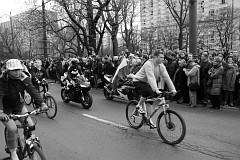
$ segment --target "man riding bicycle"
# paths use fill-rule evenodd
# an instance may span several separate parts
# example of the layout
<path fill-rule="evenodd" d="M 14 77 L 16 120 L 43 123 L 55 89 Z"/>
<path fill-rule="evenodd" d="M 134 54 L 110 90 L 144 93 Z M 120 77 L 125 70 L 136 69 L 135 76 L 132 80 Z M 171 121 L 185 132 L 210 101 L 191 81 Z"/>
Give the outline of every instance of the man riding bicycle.
<path fill-rule="evenodd" d="M 40 91 L 39 88 L 40 84 L 42 80 L 47 78 L 47 74 L 46 71 L 42 66 L 42 61 L 39 59 L 37 59 L 34 64 L 34 66 L 31 71 L 32 78 L 32 82 L 34 86 L 35 86 L 38 91 Z"/>
<path fill-rule="evenodd" d="M 8 115 L 14 112 L 18 114 L 23 114 L 27 112 L 29 112 L 28 111 L 24 104 L 24 99 L 23 99 L 25 89 L 32 96 L 36 105 L 41 106 L 42 111 L 43 110 L 47 110 L 48 106 L 44 103 L 42 98 L 33 85 L 30 78 L 21 70 L 23 70 L 23 66 L 22 66 L 20 61 L 16 59 L 11 59 L 6 62 L 6 70 L 0 78 L 0 119 L 8 130 L 7 137 L 6 136 L 7 146 L 11 153 L 11 159 L 14 160 L 18 160 L 18 157 L 16 152 L 17 146 L 17 127 L 14 121 L 15 120 L 10 119 Z M 29 129 L 34 130 L 35 128 L 33 121 L 29 117 L 27 120 L 29 125 Z"/>
<path fill-rule="evenodd" d="M 141 68 L 135 75 L 131 74 L 128 76 L 133 78 L 133 82 L 134 86 L 136 86 L 139 91 L 141 95 L 141 97 L 136 107 L 137 108 L 138 108 L 139 113 L 145 113 L 146 118 L 149 114 L 150 115 L 153 109 L 152 105 L 152 103 L 150 108 L 143 105 L 147 98 L 148 97 L 153 97 L 157 94 L 161 93 L 158 88 L 158 85 L 160 81 L 160 77 L 165 81 L 169 89 L 172 93 L 174 95 L 176 94 L 176 90 L 171 79 L 170 78 L 166 68 L 163 63 L 164 59 L 164 53 L 158 50 L 154 52 L 153 57 L 153 58 L 146 61 Z M 156 126 L 152 121 L 150 118 L 150 127 L 151 129 L 156 128 Z M 147 110 L 146 114 L 145 112 Z"/>

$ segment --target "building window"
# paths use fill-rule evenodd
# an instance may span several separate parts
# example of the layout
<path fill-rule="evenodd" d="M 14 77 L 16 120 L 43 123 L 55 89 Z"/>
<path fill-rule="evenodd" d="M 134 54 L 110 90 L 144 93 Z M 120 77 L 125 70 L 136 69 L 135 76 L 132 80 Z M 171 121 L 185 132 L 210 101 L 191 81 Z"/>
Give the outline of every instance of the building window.
<path fill-rule="evenodd" d="M 223 5 L 224 4 L 226 3 L 225 0 L 221 0 Z"/>
<path fill-rule="evenodd" d="M 214 14 L 214 9 L 211 9 L 209 12 L 210 16 L 213 16 Z"/>

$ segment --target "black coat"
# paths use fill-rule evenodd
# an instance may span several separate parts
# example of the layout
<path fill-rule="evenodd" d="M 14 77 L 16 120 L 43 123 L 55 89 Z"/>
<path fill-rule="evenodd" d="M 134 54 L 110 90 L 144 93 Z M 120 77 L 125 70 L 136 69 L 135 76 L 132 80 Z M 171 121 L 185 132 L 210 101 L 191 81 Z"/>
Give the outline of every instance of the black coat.
<path fill-rule="evenodd" d="M 173 80 L 173 82 L 175 86 L 177 91 L 180 90 L 182 91 L 187 88 L 187 78 L 188 78 L 183 70 L 184 67 L 180 67 L 176 70 Z"/>
<path fill-rule="evenodd" d="M 41 96 L 31 82 L 31 79 L 28 77 L 23 80 L 24 81 L 8 78 L 8 74 L 4 74 L 0 79 L 0 110 L 12 110 L 12 111 L 16 108 L 18 108 L 24 105 L 23 96 L 24 98 L 24 90 L 26 90 L 31 96 L 34 100 L 35 104 L 40 105 L 43 103 L 43 100 Z"/>

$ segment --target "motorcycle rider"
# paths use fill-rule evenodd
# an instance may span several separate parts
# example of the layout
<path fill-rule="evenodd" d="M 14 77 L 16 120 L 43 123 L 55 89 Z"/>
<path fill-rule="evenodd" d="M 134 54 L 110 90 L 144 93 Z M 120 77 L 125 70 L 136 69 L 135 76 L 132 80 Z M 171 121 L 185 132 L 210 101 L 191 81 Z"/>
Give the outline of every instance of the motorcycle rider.
<path fill-rule="evenodd" d="M 74 78 L 78 76 L 79 74 L 82 77 L 84 77 L 81 69 L 79 65 L 79 60 L 76 58 L 72 58 L 71 60 L 71 64 L 69 68 L 68 67 L 67 76 L 67 90 L 71 89 L 73 85 L 74 87 L 75 83 L 73 79 Z"/>
<path fill-rule="evenodd" d="M 47 74 L 46 70 L 42 67 L 42 61 L 39 59 L 37 59 L 34 64 L 34 66 L 31 71 L 32 78 L 32 82 L 34 86 L 35 86 L 38 91 L 41 91 L 39 90 L 40 84 L 42 80 L 47 78 Z"/>
<path fill-rule="evenodd" d="M 155 94 L 159 94 L 162 92 L 158 90 L 158 85 L 157 85 L 160 81 L 160 77 L 164 79 L 164 80 L 168 86 L 169 89 L 172 93 L 174 95 L 176 94 L 176 90 L 171 79 L 170 78 L 166 68 L 163 63 L 164 59 L 164 53 L 160 51 L 156 50 L 153 54 L 153 58 L 146 61 L 141 68 L 135 75 L 133 73 L 127 76 L 133 78 L 133 83 L 137 88 L 139 92 L 141 95 L 141 97 L 136 107 L 139 111 L 139 113 L 145 113 L 146 115 L 146 117 L 152 113 L 153 108 L 152 103 L 150 108 L 145 105 L 143 105 L 147 98 L 147 97 L 151 96 L 155 96 Z M 156 125 L 152 122 L 151 118 L 149 122 L 150 128 L 151 129 L 157 128 L 156 127 Z M 147 110 L 146 114 L 145 112 Z"/>
<path fill-rule="evenodd" d="M 17 127 L 14 121 L 15 120 L 10 119 L 8 115 L 14 112 L 17 112 L 17 114 L 23 114 L 27 112 L 28 112 L 27 108 L 25 107 L 23 98 L 24 94 L 24 90 L 27 90 L 29 94 L 33 97 L 35 104 L 41 107 L 42 110 L 46 110 L 49 108 L 48 107 L 44 102 L 42 98 L 33 85 L 30 78 L 22 71 L 24 69 L 21 63 L 18 59 L 9 59 L 6 63 L 6 70 L 0 78 L 0 119 L 7 129 L 8 130 L 6 138 L 7 144 L 7 146 L 10 151 L 12 160 L 18 160 L 18 157 L 16 151 L 18 143 L 17 140 Z M 29 129 L 34 130 L 35 130 L 35 127 L 33 122 L 29 116 L 27 119 L 29 125 Z"/>

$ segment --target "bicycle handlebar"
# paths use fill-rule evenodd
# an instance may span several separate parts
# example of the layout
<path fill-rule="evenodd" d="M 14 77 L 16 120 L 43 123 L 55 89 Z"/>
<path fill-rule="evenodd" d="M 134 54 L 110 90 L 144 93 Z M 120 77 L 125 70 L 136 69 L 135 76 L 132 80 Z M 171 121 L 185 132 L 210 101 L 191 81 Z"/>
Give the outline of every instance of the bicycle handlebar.
<path fill-rule="evenodd" d="M 169 91 L 161 91 L 161 93 L 156 97 L 159 98 L 165 97 L 169 95 L 172 96 L 173 92 Z"/>
<path fill-rule="evenodd" d="M 26 112 L 26 113 L 22 115 L 16 114 L 11 114 L 10 113 L 9 118 L 13 119 L 17 119 L 30 116 L 31 115 L 36 115 L 41 113 L 41 109 L 40 108 L 35 110 L 34 110 L 30 112 Z"/>

